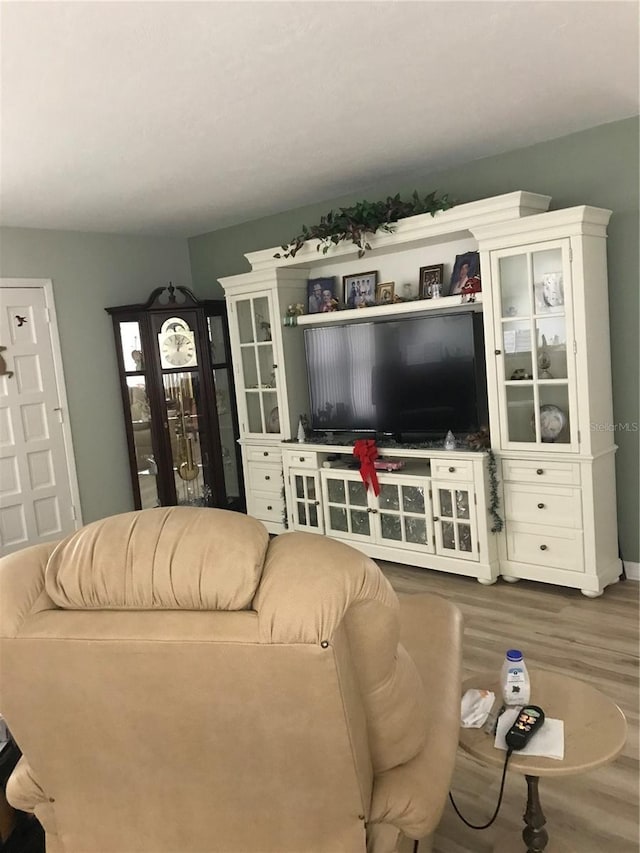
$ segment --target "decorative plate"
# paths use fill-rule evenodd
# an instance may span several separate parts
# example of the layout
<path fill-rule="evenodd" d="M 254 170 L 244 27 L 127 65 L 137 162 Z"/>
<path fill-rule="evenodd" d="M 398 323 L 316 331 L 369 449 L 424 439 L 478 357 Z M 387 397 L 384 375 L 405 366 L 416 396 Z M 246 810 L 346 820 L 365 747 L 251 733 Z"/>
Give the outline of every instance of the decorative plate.
<path fill-rule="evenodd" d="M 540 407 L 540 425 L 542 442 L 555 442 L 567 424 L 567 417 L 563 410 L 557 406 L 552 404 L 545 404 Z M 532 418 L 532 424 L 535 429 L 535 418 Z"/>
<path fill-rule="evenodd" d="M 274 433 L 280 433 L 279 411 L 277 406 L 271 410 L 268 416 L 267 423 L 267 432 Z"/>

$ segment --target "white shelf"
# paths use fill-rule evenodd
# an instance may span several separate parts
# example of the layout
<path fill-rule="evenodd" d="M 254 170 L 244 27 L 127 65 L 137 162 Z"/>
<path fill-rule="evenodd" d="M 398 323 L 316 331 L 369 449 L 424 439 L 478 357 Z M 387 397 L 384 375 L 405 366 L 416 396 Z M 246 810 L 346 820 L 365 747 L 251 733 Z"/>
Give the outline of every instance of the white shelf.
<path fill-rule="evenodd" d="M 297 318 L 297 325 L 325 325 L 338 323 L 369 322 L 385 317 L 397 317 L 405 315 L 420 315 L 433 311 L 453 312 L 462 311 L 482 311 L 482 293 L 477 293 L 475 303 L 462 303 L 459 295 L 427 300 L 416 300 L 408 302 L 374 306 L 358 309 L 348 309 L 332 312 L 302 315 Z"/>

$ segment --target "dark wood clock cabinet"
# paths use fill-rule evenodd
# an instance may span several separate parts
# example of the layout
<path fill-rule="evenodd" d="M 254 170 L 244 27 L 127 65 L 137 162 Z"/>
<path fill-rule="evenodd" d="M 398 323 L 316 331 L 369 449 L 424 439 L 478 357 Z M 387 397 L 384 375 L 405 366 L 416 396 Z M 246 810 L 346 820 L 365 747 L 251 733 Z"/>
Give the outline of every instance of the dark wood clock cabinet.
<path fill-rule="evenodd" d="M 199 300 L 185 287 L 170 285 L 153 291 L 146 303 L 106 308 L 113 321 L 128 443 L 134 501 L 137 509 L 174 505 L 210 506 L 244 511 L 245 505 L 232 370 L 225 300 Z"/>

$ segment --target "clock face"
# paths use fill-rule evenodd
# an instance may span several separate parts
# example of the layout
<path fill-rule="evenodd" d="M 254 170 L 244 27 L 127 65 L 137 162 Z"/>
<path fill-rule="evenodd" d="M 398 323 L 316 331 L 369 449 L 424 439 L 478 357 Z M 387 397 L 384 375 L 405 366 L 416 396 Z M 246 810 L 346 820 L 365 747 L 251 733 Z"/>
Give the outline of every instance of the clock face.
<path fill-rule="evenodd" d="M 196 363 L 196 353 L 193 333 L 189 331 L 178 331 L 159 336 L 161 358 L 163 366 L 174 367 L 179 367 L 194 366 Z"/>

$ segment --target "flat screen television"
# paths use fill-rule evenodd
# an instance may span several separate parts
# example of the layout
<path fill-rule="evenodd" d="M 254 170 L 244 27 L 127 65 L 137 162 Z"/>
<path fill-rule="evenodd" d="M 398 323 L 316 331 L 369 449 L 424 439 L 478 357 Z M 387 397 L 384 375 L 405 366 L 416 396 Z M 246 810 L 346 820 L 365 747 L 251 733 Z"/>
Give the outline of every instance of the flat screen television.
<path fill-rule="evenodd" d="M 465 312 L 431 314 L 415 317 L 304 328 L 304 335 L 311 410 L 311 428 L 316 431 L 339 431 L 389 434 L 397 437 L 435 439 L 445 436 L 448 430 L 461 435 L 475 431 L 488 424 L 488 413 L 482 317 L 478 312 Z"/>

